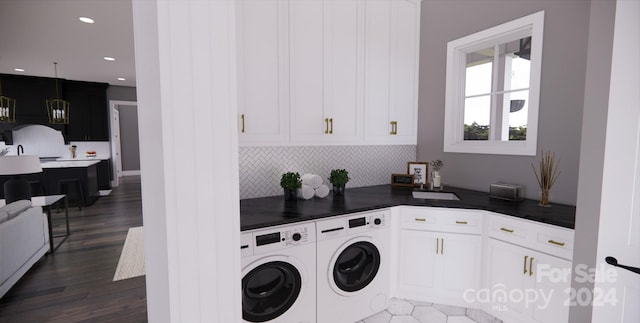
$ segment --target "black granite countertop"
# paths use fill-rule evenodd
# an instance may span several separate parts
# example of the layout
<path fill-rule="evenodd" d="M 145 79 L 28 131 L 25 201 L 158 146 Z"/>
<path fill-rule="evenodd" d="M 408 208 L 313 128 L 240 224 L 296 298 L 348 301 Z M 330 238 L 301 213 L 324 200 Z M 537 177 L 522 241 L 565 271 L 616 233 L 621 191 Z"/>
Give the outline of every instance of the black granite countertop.
<path fill-rule="evenodd" d="M 314 198 L 310 200 L 285 201 L 283 196 L 249 199 L 240 200 L 241 230 L 243 231 L 340 215 L 402 205 L 473 209 L 485 210 L 539 222 L 573 229 L 575 224 L 575 206 L 554 204 L 550 207 L 539 207 L 536 200 L 528 200 L 513 202 L 489 198 L 489 193 L 452 187 L 448 187 L 446 191 L 455 193 L 460 197 L 459 201 L 416 199 L 412 197 L 412 188 L 398 188 L 387 185 L 373 186 L 347 189 L 344 196 L 334 197 L 330 194 L 324 199 Z"/>

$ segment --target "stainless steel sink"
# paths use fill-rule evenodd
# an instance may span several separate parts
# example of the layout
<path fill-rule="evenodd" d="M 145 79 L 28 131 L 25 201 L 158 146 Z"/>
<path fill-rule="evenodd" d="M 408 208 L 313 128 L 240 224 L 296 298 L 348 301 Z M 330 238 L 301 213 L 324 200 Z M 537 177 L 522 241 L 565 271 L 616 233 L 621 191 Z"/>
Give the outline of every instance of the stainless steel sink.
<path fill-rule="evenodd" d="M 423 199 L 446 200 L 460 200 L 460 199 L 455 193 L 449 192 L 443 192 L 423 191 L 413 191 L 412 193 L 414 198 Z"/>

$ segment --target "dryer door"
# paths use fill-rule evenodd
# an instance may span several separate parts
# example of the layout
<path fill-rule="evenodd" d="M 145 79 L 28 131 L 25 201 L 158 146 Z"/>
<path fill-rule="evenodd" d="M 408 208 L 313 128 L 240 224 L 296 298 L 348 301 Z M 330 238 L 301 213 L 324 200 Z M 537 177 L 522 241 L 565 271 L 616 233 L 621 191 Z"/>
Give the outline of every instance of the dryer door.
<path fill-rule="evenodd" d="M 243 319 L 250 322 L 263 322 L 275 319 L 287 311 L 296 301 L 300 293 L 302 286 L 301 274 L 296 267 L 289 263 L 281 261 L 272 261 L 260 265 L 245 274 L 242 280 L 242 297 Z"/>
<path fill-rule="evenodd" d="M 376 276 L 380 267 L 380 253 L 378 249 L 372 242 L 366 241 L 357 241 L 346 246 L 335 259 L 333 270 L 333 280 L 336 287 L 345 292 L 356 292 L 366 287 Z"/>

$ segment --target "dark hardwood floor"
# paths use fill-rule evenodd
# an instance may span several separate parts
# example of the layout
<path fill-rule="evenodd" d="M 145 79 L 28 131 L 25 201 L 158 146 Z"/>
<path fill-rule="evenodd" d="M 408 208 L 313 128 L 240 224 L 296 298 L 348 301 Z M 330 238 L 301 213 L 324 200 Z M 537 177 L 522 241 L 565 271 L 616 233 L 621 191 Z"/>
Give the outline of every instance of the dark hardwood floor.
<path fill-rule="evenodd" d="M 79 211 L 77 207 L 70 207 L 70 218 L 71 236 L 52 254 L 46 255 L 27 272 L 22 278 L 0 301 L 0 323 L 17 322 L 147 322 L 145 283 L 144 276 L 113 282 L 112 280 L 129 227 L 142 226 L 142 215 L 140 185 L 140 177 L 124 177 L 120 186 L 113 189 L 111 195 L 101 198 L 94 204 Z M 63 231 L 64 215 L 62 210 L 57 214 L 53 212 L 54 233 Z"/>

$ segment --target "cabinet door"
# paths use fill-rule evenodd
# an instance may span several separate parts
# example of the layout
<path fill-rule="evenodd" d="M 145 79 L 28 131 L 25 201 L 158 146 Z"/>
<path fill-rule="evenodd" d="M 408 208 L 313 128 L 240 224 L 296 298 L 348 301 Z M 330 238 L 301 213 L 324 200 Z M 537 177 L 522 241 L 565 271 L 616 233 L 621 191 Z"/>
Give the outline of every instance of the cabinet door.
<path fill-rule="evenodd" d="M 436 280 L 436 253 L 438 241 L 437 233 L 422 231 L 402 230 L 399 236 L 399 249 L 398 286 L 399 292 L 418 294 L 423 294 L 426 290 L 435 288 Z"/>
<path fill-rule="evenodd" d="M 289 2 L 290 75 L 291 133 L 293 141 L 318 141 L 326 131 L 328 135 L 328 122 L 323 110 L 324 89 L 323 68 L 324 45 L 323 38 L 323 1 L 311 0 L 297 0 Z"/>
<path fill-rule="evenodd" d="M 532 306 L 532 317 L 535 322 L 546 323 L 567 322 L 569 314 L 569 299 L 568 288 L 570 288 L 571 282 L 572 263 L 570 261 L 540 253 L 535 253 L 532 260 L 534 277 L 531 282 L 535 285 L 532 288 L 540 293 L 537 303 Z M 549 297 L 548 300 L 541 296 Z"/>
<path fill-rule="evenodd" d="M 364 135 L 365 141 L 383 143 L 388 141 L 391 130 L 389 110 L 390 101 L 389 92 L 390 87 L 391 39 L 391 0 L 365 1 L 365 37 L 364 72 L 365 79 L 364 100 Z"/>
<path fill-rule="evenodd" d="M 411 0 L 393 1 L 392 12 L 392 32 L 391 61 L 390 108 L 390 118 L 395 124 L 394 135 L 390 136 L 395 143 L 412 144 L 417 144 L 418 82 L 419 62 L 420 2 Z"/>
<path fill-rule="evenodd" d="M 476 290 L 480 289 L 481 267 L 482 238 L 478 235 L 452 234 L 441 234 L 440 253 L 441 275 L 439 281 L 439 289 L 450 295 L 461 299 L 464 291 L 471 288 Z"/>
<path fill-rule="evenodd" d="M 277 143 L 285 142 L 288 138 L 288 74 L 287 9 L 286 2 L 279 0 L 243 0 L 237 2 L 237 35 L 238 94 L 239 126 L 240 133 L 239 138 L 240 144 L 262 143 L 266 142 Z"/>
<path fill-rule="evenodd" d="M 526 314 L 526 309 L 523 301 L 515 302 L 509 297 L 509 293 L 513 290 L 522 291 L 528 286 L 530 278 L 529 271 L 529 260 L 531 251 L 527 249 L 492 239 L 488 239 L 488 246 L 486 271 L 488 276 L 487 287 L 491 292 L 493 303 L 489 309 L 495 315 L 502 319 L 503 317 L 516 318 L 520 321 L 525 321 Z"/>
<path fill-rule="evenodd" d="M 322 140 L 334 142 L 356 142 L 360 140 L 362 123 L 362 85 L 363 80 L 362 69 L 363 38 L 362 13 L 362 7 L 358 5 L 359 0 L 324 0 L 324 118 L 329 118 L 329 134 Z"/>

